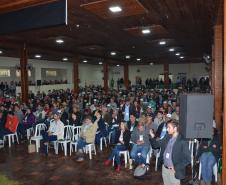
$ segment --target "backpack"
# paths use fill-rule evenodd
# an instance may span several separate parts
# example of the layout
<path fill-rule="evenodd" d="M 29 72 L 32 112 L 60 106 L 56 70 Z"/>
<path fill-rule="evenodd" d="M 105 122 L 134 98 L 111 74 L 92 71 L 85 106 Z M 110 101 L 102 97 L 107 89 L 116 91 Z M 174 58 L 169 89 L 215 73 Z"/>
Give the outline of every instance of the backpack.
<path fill-rule="evenodd" d="M 145 165 L 143 168 L 141 165 L 139 165 L 135 168 L 134 173 L 134 178 L 139 179 L 145 179 L 150 178 L 150 173 L 148 173 L 149 167 L 149 165 Z"/>

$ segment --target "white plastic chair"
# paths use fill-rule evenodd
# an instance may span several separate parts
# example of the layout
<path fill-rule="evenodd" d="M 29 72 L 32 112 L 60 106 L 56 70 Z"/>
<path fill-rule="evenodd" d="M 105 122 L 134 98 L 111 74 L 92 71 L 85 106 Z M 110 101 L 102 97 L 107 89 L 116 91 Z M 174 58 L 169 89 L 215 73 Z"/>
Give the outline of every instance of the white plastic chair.
<path fill-rule="evenodd" d="M 160 148 L 156 155 L 155 169 L 156 172 L 158 168 L 158 159 L 160 156 L 161 150 Z"/>
<path fill-rule="evenodd" d="M 64 155 L 67 156 L 67 144 L 71 142 L 73 135 L 73 126 L 69 125 L 65 126 L 64 127 L 64 136 L 65 136 L 63 140 L 57 140 L 56 145 L 56 154 L 58 154 L 59 144 L 61 144 L 61 146 L 64 151 Z"/>
<path fill-rule="evenodd" d="M 124 156 L 125 164 L 125 169 L 127 167 L 128 161 L 130 157 L 129 156 L 129 151 L 127 150 L 123 151 L 120 151 L 119 153 L 120 157 L 122 154 Z M 115 157 L 114 156 L 112 165 L 114 166 L 114 161 Z"/>
<path fill-rule="evenodd" d="M 107 138 L 105 137 L 101 137 L 100 140 L 100 149 L 102 152 L 103 148 L 103 140 L 105 143 L 105 147 L 107 147 Z"/>
<path fill-rule="evenodd" d="M 3 148 L 4 148 L 4 140 L 0 140 L 0 149 Z"/>
<path fill-rule="evenodd" d="M 91 144 L 87 144 L 84 149 L 85 149 L 85 152 L 86 154 L 89 153 L 89 158 L 91 161 L 92 157 L 92 152 L 93 150 L 95 155 L 96 155 L 96 151 L 95 144 L 93 143 L 89 143 Z"/>
<path fill-rule="evenodd" d="M 30 128 L 26 130 L 27 134 L 27 139 L 28 141 L 34 131 L 33 127 Z"/>
<path fill-rule="evenodd" d="M 11 139 L 13 144 L 14 142 L 14 137 L 16 137 L 17 142 L 19 145 L 18 135 L 17 134 L 17 130 L 18 126 L 17 124 L 16 131 L 15 133 L 13 133 L 4 135 L 3 139 L 4 141 L 8 139 L 8 143 L 10 148 L 11 146 Z"/>
<path fill-rule="evenodd" d="M 215 178 L 215 182 L 217 183 L 218 179 L 218 168 L 217 161 L 213 167 L 213 174 Z M 201 175 L 202 171 L 201 173 L 202 165 L 200 161 L 199 166 L 199 176 L 198 177 L 200 181 L 201 179 Z"/>
<path fill-rule="evenodd" d="M 108 136 L 109 144 L 111 143 L 111 138 L 113 131 L 110 131 Z"/>
<path fill-rule="evenodd" d="M 34 136 L 32 136 L 30 140 L 30 145 L 32 141 L 35 141 L 36 147 L 36 152 L 38 152 L 40 147 L 40 142 L 43 138 L 41 134 L 41 131 L 45 131 L 47 127 L 46 126 L 44 123 L 40 123 L 39 125 L 38 123 L 35 127 L 35 131 Z"/>
<path fill-rule="evenodd" d="M 75 149 L 75 153 L 77 150 L 77 141 L 79 137 L 79 135 L 81 131 L 81 126 L 73 126 L 72 129 L 73 130 L 72 141 L 70 143 L 70 157 L 72 152 L 73 152 L 73 145 Z"/>

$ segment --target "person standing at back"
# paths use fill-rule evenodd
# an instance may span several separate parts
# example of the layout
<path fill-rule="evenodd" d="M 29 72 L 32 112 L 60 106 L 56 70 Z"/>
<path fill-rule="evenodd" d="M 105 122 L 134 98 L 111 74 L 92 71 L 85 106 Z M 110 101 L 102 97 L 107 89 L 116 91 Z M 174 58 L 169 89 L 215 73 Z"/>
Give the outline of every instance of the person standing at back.
<path fill-rule="evenodd" d="M 163 139 L 158 141 L 154 139 L 155 136 L 152 130 L 150 130 L 150 134 L 152 138 L 150 141 L 151 141 L 152 145 L 159 146 L 161 150 L 160 154 L 160 158 L 159 158 L 162 164 L 162 176 L 164 185 L 179 185 L 182 183 L 179 181 L 185 178 L 185 169 L 187 165 L 191 162 L 190 153 L 188 146 L 188 144 L 186 141 L 179 132 L 179 123 L 175 120 L 170 119 L 167 123 L 167 132 L 168 132 Z"/>

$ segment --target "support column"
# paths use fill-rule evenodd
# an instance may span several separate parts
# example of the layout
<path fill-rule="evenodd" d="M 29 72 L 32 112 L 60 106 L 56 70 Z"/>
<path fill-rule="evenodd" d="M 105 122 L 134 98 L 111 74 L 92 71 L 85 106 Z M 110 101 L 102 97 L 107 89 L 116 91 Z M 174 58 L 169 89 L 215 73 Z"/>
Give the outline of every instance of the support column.
<path fill-rule="evenodd" d="M 108 64 L 106 62 L 103 64 L 103 68 L 104 78 L 103 76 L 104 80 L 104 90 L 106 94 L 108 91 Z"/>
<path fill-rule="evenodd" d="M 79 66 L 79 60 L 80 59 L 76 58 L 73 64 L 73 78 L 74 88 L 74 92 L 75 94 L 79 94 L 79 71 L 78 66 L 79 68 L 78 64 Z"/>
<path fill-rule="evenodd" d="M 124 67 L 124 84 L 127 91 L 129 88 L 129 73 L 128 64 L 125 64 Z"/>
<path fill-rule="evenodd" d="M 224 100 L 223 119 L 223 142 L 222 149 L 223 147 L 223 152 L 222 157 L 223 155 L 222 164 L 222 185 L 226 184 L 226 61 L 226 29 L 226 0 L 224 0 L 223 10 L 224 23 L 223 21 L 224 29 L 224 40 L 222 39 L 223 40 L 224 56 L 223 55 L 224 62 L 224 66 L 223 70 L 224 74 Z"/>
<path fill-rule="evenodd" d="M 166 63 L 164 65 L 164 87 L 167 89 L 169 86 L 169 65 L 170 64 Z"/>
<path fill-rule="evenodd" d="M 222 134 L 222 118 L 223 104 L 222 106 L 223 98 L 223 90 L 222 92 L 223 86 L 222 82 L 223 76 L 223 59 L 222 61 L 223 55 L 222 51 L 223 41 L 223 34 L 222 25 L 215 25 L 214 28 L 214 52 L 213 59 L 214 57 L 213 66 L 213 85 L 214 91 L 213 89 L 214 95 L 214 115 L 216 123 L 217 129 L 219 130 L 219 134 Z"/>
<path fill-rule="evenodd" d="M 22 101 L 24 103 L 28 103 L 28 73 L 27 68 L 28 60 L 28 56 L 26 44 L 24 44 L 24 45 L 21 49 L 20 53 L 21 57 L 20 60 L 21 76 L 21 85 Z"/>

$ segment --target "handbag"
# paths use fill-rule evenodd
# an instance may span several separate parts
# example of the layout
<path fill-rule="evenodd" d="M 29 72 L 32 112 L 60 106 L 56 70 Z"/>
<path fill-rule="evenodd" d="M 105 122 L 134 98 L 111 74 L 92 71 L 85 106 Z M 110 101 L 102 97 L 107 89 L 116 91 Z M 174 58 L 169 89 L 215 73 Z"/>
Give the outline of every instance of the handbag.
<path fill-rule="evenodd" d="M 34 153 L 36 149 L 35 146 L 35 144 L 28 144 L 28 153 Z"/>

